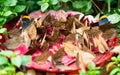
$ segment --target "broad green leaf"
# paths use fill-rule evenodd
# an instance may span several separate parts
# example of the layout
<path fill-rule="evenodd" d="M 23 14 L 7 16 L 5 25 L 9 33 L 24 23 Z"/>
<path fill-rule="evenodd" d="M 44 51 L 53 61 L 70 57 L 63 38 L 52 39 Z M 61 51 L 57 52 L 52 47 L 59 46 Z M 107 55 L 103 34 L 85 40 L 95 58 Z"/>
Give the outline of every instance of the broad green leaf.
<path fill-rule="evenodd" d="M 118 67 L 120 67 L 120 64 L 117 64 Z"/>
<path fill-rule="evenodd" d="M 48 0 L 41 0 L 47 3 L 48 2 L 50 1 Z"/>
<path fill-rule="evenodd" d="M 41 6 L 41 5 L 45 3 L 44 1 L 37 1 L 37 4 Z"/>
<path fill-rule="evenodd" d="M 36 3 L 35 2 L 30 0 L 26 2 L 27 6 L 32 6 Z"/>
<path fill-rule="evenodd" d="M 13 64 L 18 67 L 20 67 L 22 63 L 21 57 L 19 56 L 11 58 L 11 60 L 12 64 Z"/>
<path fill-rule="evenodd" d="M 118 23 L 120 20 L 120 15 L 116 13 L 114 14 L 112 14 L 107 17 L 109 21 L 113 24 Z"/>
<path fill-rule="evenodd" d="M 119 39 L 120 38 L 120 34 L 118 34 Z"/>
<path fill-rule="evenodd" d="M 23 56 L 21 57 L 22 63 L 20 64 L 24 65 L 28 64 L 31 60 L 31 56 L 29 56 L 25 55 L 27 56 Z"/>
<path fill-rule="evenodd" d="M 4 70 L 9 71 L 15 72 L 15 67 L 13 66 L 6 66 L 4 69 Z"/>
<path fill-rule="evenodd" d="M 69 0 L 60 0 L 63 2 L 67 2 L 71 0 Z"/>
<path fill-rule="evenodd" d="M 1 22 L 6 18 L 1 17 L 0 19 L 0 23 Z"/>
<path fill-rule="evenodd" d="M 8 63 L 8 59 L 5 57 L 1 55 L 0 56 L 0 65 L 7 64 Z"/>
<path fill-rule="evenodd" d="M 60 4 L 58 4 L 54 6 L 54 10 L 59 10 L 60 8 Z"/>
<path fill-rule="evenodd" d="M 50 0 L 50 3 L 53 5 L 55 5 L 60 1 L 56 0 Z"/>
<path fill-rule="evenodd" d="M 94 73 L 95 75 L 99 75 L 100 74 L 100 70 L 95 70 Z"/>
<path fill-rule="evenodd" d="M 99 18 L 100 14 L 99 12 L 95 17 L 95 18 Z"/>
<path fill-rule="evenodd" d="M 119 68 L 117 67 L 113 69 L 112 69 L 109 75 L 116 75 L 116 74 L 119 70 Z"/>
<path fill-rule="evenodd" d="M 11 56 L 14 52 L 13 52 L 9 50 L 5 51 L 1 51 L 0 54 L 1 55 L 7 56 Z"/>
<path fill-rule="evenodd" d="M 120 6 L 118 9 L 119 13 L 120 11 Z"/>
<path fill-rule="evenodd" d="M 41 5 L 41 10 L 43 13 L 46 9 L 47 11 L 47 9 L 49 6 L 49 4 L 48 3 L 45 3 Z"/>
<path fill-rule="evenodd" d="M 1 21 L 0 22 L 0 28 L 6 23 L 7 19 L 5 18 Z"/>
<path fill-rule="evenodd" d="M 111 60 L 116 61 L 118 59 L 116 57 L 112 57 Z"/>
<path fill-rule="evenodd" d="M 118 61 L 120 59 L 120 55 L 118 55 L 117 57 Z"/>
<path fill-rule="evenodd" d="M 24 75 L 24 73 L 20 71 L 15 74 L 16 75 Z"/>
<path fill-rule="evenodd" d="M 95 69 L 95 64 L 88 64 L 88 69 L 91 70 Z"/>
<path fill-rule="evenodd" d="M 72 3 L 72 6 L 77 9 L 78 9 L 82 8 L 88 4 L 85 4 L 89 1 L 76 1 Z"/>
<path fill-rule="evenodd" d="M 81 70 L 79 72 L 80 75 L 86 75 L 86 72 L 85 72 Z"/>
<path fill-rule="evenodd" d="M 1 28 L 0 31 L 0 33 L 7 34 L 7 29 L 5 28 Z"/>
<path fill-rule="evenodd" d="M 17 12 L 21 12 L 25 10 L 26 6 L 24 5 L 17 5 L 15 8 L 16 13 Z"/>
<path fill-rule="evenodd" d="M 86 6 L 86 7 L 85 11 L 88 12 L 91 10 L 92 6 L 92 5 L 91 1 L 89 1 Z"/>
<path fill-rule="evenodd" d="M 0 2 L 1 4 L 5 2 L 5 0 L 0 0 Z"/>
<path fill-rule="evenodd" d="M 119 72 L 115 75 L 120 75 L 120 72 Z"/>
<path fill-rule="evenodd" d="M 18 0 L 19 4 L 23 5 L 26 4 L 26 0 Z"/>
<path fill-rule="evenodd" d="M 99 75 L 100 73 L 100 71 L 88 71 L 87 70 L 86 75 Z"/>
<path fill-rule="evenodd" d="M 12 13 L 12 11 L 8 10 L 10 11 L 7 11 L 2 15 L 6 16 L 10 16 Z"/>
<path fill-rule="evenodd" d="M 15 6 L 17 4 L 17 0 L 5 0 L 4 5 L 7 6 Z"/>

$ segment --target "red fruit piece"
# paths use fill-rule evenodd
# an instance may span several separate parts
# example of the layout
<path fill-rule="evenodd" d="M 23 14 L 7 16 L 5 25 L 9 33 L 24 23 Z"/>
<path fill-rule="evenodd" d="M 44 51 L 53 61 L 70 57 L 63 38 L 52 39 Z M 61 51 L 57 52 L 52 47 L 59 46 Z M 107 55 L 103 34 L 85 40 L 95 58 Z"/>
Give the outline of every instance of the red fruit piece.
<path fill-rule="evenodd" d="M 0 43 L 4 43 L 8 38 L 6 35 L 2 34 L 0 34 L 1 37 L 2 35 L 2 39 L 0 39 Z"/>
<path fill-rule="evenodd" d="M 104 54 L 99 55 L 96 59 L 93 60 L 93 62 L 98 66 L 103 66 L 105 62 L 110 61 L 114 53 L 112 52 L 107 52 Z"/>

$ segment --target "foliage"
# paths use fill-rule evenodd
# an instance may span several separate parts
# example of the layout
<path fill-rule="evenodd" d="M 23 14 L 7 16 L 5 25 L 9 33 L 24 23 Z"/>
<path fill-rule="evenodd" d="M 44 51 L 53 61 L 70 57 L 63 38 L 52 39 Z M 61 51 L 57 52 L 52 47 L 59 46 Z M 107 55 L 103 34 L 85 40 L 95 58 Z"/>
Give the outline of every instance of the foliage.
<path fill-rule="evenodd" d="M 0 0 L 0 18 L 1 16 L 0 21 L 0 26 L 1 28 L 3 24 L 4 24 L 10 19 L 18 15 L 18 13 L 23 12 L 25 10 L 26 6 L 24 2 L 26 1 L 24 0 Z"/>
<path fill-rule="evenodd" d="M 96 67 L 95 64 L 88 64 L 87 68 L 89 69 L 86 71 L 87 72 L 80 70 L 79 73 L 81 75 L 99 75 L 100 73 L 101 68 L 100 67 Z"/>
<path fill-rule="evenodd" d="M 18 15 L 18 13 L 23 12 L 25 10 L 26 6 L 24 2 L 26 1 L 24 0 L 0 0 L 0 33 L 6 34 L 7 32 L 8 31 L 4 28 L 1 27 L 9 20 Z M 20 3 L 19 4 L 19 2 L 20 2 Z M 1 37 L 1 39 L 2 39 L 2 38 Z"/>
<path fill-rule="evenodd" d="M 108 75 L 119 75 L 120 73 L 120 55 L 116 56 L 113 56 L 111 60 L 113 60 L 107 64 L 107 72 L 111 66 L 114 66 L 110 72 L 110 74 Z"/>
<path fill-rule="evenodd" d="M 20 68 L 20 66 L 25 65 L 31 61 L 31 56 L 25 55 L 24 56 L 18 56 L 16 52 L 13 52 L 8 50 L 7 51 L 2 51 L 0 52 L 0 61 L 2 61 L 2 62 L 0 62 L 0 75 L 15 75 L 16 72 L 16 67 Z M 27 59 L 26 58 L 27 58 Z M 26 60 L 25 59 L 26 59 Z"/>
<path fill-rule="evenodd" d="M 58 10 L 62 9 L 67 11 L 68 10 L 72 10 L 79 11 L 86 14 L 89 14 L 93 12 L 93 10 L 91 10 L 93 4 L 92 3 L 90 0 L 28 0 L 27 2 L 26 0 L 27 9 L 28 7 L 28 12 L 33 12 L 31 11 L 39 10 L 43 12 L 51 10 Z"/>

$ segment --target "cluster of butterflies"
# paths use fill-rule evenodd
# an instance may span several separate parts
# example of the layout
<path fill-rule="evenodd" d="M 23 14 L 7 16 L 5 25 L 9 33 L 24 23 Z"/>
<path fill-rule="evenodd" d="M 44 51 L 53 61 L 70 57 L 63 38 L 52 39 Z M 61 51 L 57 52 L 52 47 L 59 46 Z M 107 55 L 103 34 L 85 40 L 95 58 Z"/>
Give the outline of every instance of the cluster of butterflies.
<path fill-rule="evenodd" d="M 101 26 L 106 24 L 109 25 L 110 23 L 110 22 L 107 17 L 108 16 L 104 15 L 100 8 L 97 6 L 93 0 L 90 1 L 97 7 L 97 8 L 100 12 L 100 15 L 98 25 Z M 24 15 L 23 17 L 22 15 L 22 28 L 23 30 L 27 28 L 27 27 L 31 25 L 31 21 L 29 16 L 28 15 Z"/>

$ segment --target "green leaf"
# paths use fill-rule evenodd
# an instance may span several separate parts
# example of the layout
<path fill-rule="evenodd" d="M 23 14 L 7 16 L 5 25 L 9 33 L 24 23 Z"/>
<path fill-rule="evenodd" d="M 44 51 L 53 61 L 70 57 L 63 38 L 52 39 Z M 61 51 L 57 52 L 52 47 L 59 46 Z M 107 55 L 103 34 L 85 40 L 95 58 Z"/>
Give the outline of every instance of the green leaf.
<path fill-rule="evenodd" d="M 120 38 L 120 34 L 118 34 L 119 39 Z"/>
<path fill-rule="evenodd" d="M 85 10 L 87 12 L 89 12 L 91 10 L 92 6 L 92 4 L 90 0 L 87 4 L 87 6 Z"/>
<path fill-rule="evenodd" d="M 94 75 L 99 75 L 100 74 L 100 70 L 95 70 L 94 73 Z"/>
<path fill-rule="evenodd" d="M 118 61 L 120 59 L 120 55 L 118 55 L 117 57 Z"/>
<path fill-rule="evenodd" d="M 17 0 L 5 0 L 4 5 L 7 6 L 15 6 L 17 4 Z"/>
<path fill-rule="evenodd" d="M 27 7 L 32 6 L 36 3 L 35 2 L 30 0 L 26 2 L 27 6 Z M 39 2 L 39 1 L 38 0 L 38 2 Z"/>
<path fill-rule="evenodd" d="M 87 2 L 89 1 L 76 1 L 72 3 L 73 7 L 74 8 L 78 9 L 82 8 L 87 5 Z"/>
<path fill-rule="evenodd" d="M 0 31 L 0 33 L 7 34 L 7 29 L 5 28 L 1 28 Z"/>
<path fill-rule="evenodd" d="M 118 67 L 120 67 L 120 64 L 117 64 Z"/>
<path fill-rule="evenodd" d="M 15 74 L 16 75 L 24 75 L 24 73 L 20 71 Z"/>
<path fill-rule="evenodd" d="M 4 70 L 9 71 L 15 72 L 15 67 L 13 66 L 6 66 L 4 69 Z"/>
<path fill-rule="evenodd" d="M 2 51 L 1 50 L 0 55 L 8 56 L 12 56 L 14 54 L 12 53 L 16 53 L 9 50 L 6 51 Z"/>
<path fill-rule="evenodd" d="M 41 10 L 43 13 L 46 9 L 47 11 L 47 9 L 49 6 L 49 4 L 48 3 L 45 3 L 41 5 Z"/>
<path fill-rule="evenodd" d="M 31 56 L 27 55 L 25 56 L 23 56 L 21 57 L 22 63 L 20 64 L 24 65 L 28 64 L 31 60 Z"/>
<path fill-rule="evenodd" d="M 41 6 L 41 5 L 45 3 L 44 1 L 37 1 L 37 4 Z"/>
<path fill-rule="evenodd" d="M 95 64 L 88 64 L 88 69 L 91 70 L 95 69 Z"/>
<path fill-rule="evenodd" d="M 95 17 L 95 18 L 99 18 L 100 14 L 99 12 Z"/>
<path fill-rule="evenodd" d="M 120 75 L 120 72 L 119 72 L 115 75 Z"/>
<path fill-rule="evenodd" d="M 48 2 L 50 1 L 48 0 L 41 0 L 47 3 Z"/>
<path fill-rule="evenodd" d="M 6 23 L 7 19 L 5 18 L 1 21 L 0 22 L 0 27 L 1 27 Z"/>
<path fill-rule="evenodd" d="M 110 73 L 110 75 L 115 75 L 119 70 L 118 66 L 117 68 L 114 68 Z"/>
<path fill-rule="evenodd" d="M 71 0 L 60 0 L 63 2 L 69 2 Z"/>
<path fill-rule="evenodd" d="M 112 57 L 111 60 L 116 61 L 118 59 L 116 57 Z"/>
<path fill-rule="evenodd" d="M 20 67 L 22 63 L 21 57 L 19 56 L 11 58 L 11 60 L 12 64 L 13 64 L 18 67 Z"/>
<path fill-rule="evenodd" d="M 109 21 L 113 24 L 118 23 L 120 20 L 120 15 L 116 13 L 111 15 L 110 15 L 107 17 Z"/>
<path fill-rule="evenodd" d="M 0 2 L 1 4 L 5 2 L 5 0 L 0 0 Z"/>
<path fill-rule="evenodd" d="M 86 75 L 99 75 L 101 73 L 98 71 L 88 71 L 87 70 Z"/>
<path fill-rule="evenodd" d="M 26 6 L 24 5 L 17 5 L 15 8 L 16 13 L 17 12 L 21 12 L 25 10 Z"/>
<path fill-rule="evenodd" d="M 8 59 L 5 57 L 1 55 L 0 56 L 0 65 L 7 64 L 8 63 Z"/>
<path fill-rule="evenodd" d="M 54 6 L 53 9 L 55 10 L 59 10 L 60 8 L 60 4 L 58 4 Z"/>
<path fill-rule="evenodd" d="M 81 70 L 79 72 L 80 75 L 86 75 L 86 72 L 85 72 Z"/>
<path fill-rule="evenodd" d="M 2 15 L 6 16 L 10 16 L 12 13 L 12 11 L 8 10 L 10 11 L 7 11 Z"/>
<path fill-rule="evenodd" d="M 50 3 L 53 5 L 55 5 L 60 1 L 56 0 L 50 0 Z"/>
<path fill-rule="evenodd" d="M 1 22 L 6 18 L 1 17 L 0 19 L 0 23 Z"/>

